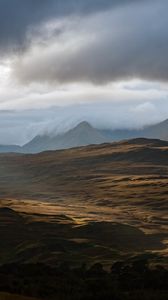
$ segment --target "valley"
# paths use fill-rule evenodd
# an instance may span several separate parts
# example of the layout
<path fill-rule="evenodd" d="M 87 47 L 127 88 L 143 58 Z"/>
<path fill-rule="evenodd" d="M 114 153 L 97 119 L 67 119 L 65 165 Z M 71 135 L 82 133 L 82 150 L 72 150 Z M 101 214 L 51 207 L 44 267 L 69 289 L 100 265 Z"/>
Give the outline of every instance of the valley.
<path fill-rule="evenodd" d="M 7 153 L 0 154 L 0 279 L 0 299 L 11 300 L 17 299 L 26 300 L 30 297 L 37 299 L 74 299 L 78 300 L 91 299 L 111 299 L 112 294 L 118 300 L 128 299 L 137 300 L 141 286 L 145 286 L 144 293 L 148 300 L 166 299 L 167 295 L 168 241 L 168 205 L 167 201 L 168 189 L 168 142 L 164 141 L 140 138 L 127 141 L 88 146 L 56 151 L 48 151 L 36 154 Z"/>
<path fill-rule="evenodd" d="M 16 228 L 18 220 L 28 228 L 36 224 L 37 231 L 31 238 L 36 238 L 41 229 L 44 236 L 48 236 L 48 228 L 56 238 L 62 239 L 62 235 L 57 228 L 58 224 L 64 224 L 65 235 L 63 239 L 74 240 L 76 236 L 75 232 L 79 227 L 82 232 L 76 238 L 81 241 L 81 247 L 88 243 L 93 243 L 90 249 L 91 253 L 86 257 L 86 261 L 103 261 L 107 264 L 116 259 L 116 249 L 122 255 L 132 256 L 136 253 L 148 252 L 158 254 L 165 261 L 168 254 L 167 246 L 168 240 L 168 221 L 167 217 L 168 207 L 167 201 L 168 167 L 167 157 L 168 153 L 168 143 L 157 140 L 137 139 L 129 141 L 107 144 L 95 145 L 67 150 L 45 152 L 33 155 L 9 154 L 0 154 L 0 182 L 1 198 L 0 202 L 2 218 L 2 222 L 4 222 L 3 216 L 6 212 L 3 207 L 10 209 L 8 219 L 14 217 L 14 227 Z M 76 258 L 76 252 L 80 243 L 75 242 L 72 256 L 65 253 L 55 254 L 55 249 L 48 249 L 45 259 L 50 256 L 51 261 L 59 259 L 59 255 L 63 255 L 64 259 L 72 260 L 74 264 Z M 102 254 L 102 244 L 104 240 L 97 241 L 97 235 L 100 229 L 107 238 L 106 252 Z M 87 236 L 88 230 L 92 232 L 92 225 L 96 228 L 95 232 L 96 236 Z M 21 238 L 23 244 L 27 239 L 23 234 Z M 36 255 L 33 259 L 37 262 L 40 256 Z M 101 249 L 100 256 L 97 252 L 99 245 Z M 48 242 L 45 238 L 45 247 L 48 247 Z M 19 241 L 14 247 L 20 247 Z M 32 246 L 29 255 L 34 252 Z M 24 262 L 24 250 L 21 256 Z M 3 228 L 1 225 L 1 234 L 3 235 Z M 108 253 L 107 248 L 112 250 Z M 131 235 L 127 236 L 129 230 Z M 15 259 L 13 256 L 9 261 Z M 137 245 L 138 236 L 140 239 Z M 55 244 L 56 248 L 55 240 L 51 240 Z M 30 258 L 26 256 L 26 260 Z"/>

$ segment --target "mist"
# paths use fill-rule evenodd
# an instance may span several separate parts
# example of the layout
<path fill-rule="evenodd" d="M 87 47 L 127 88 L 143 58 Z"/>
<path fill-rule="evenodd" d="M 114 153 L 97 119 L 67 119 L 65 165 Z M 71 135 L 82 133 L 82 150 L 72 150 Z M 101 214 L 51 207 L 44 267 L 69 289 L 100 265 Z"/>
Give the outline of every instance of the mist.
<path fill-rule="evenodd" d="M 14 111 L 0 111 L 0 144 L 17 144 L 22 145 L 31 140 L 35 135 L 45 135 L 45 134 L 53 136 L 67 131 L 83 121 L 89 122 L 93 127 L 101 129 L 138 129 L 143 127 L 146 125 L 154 124 L 167 118 L 168 102 L 165 110 L 165 101 L 145 102 L 139 102 L 138 104 L 134 101 L 126 102 L 122 101 L 119 103 L 100 102 L 94 103 L 78 104 L 60 107 L 53 107 L 42 109 L 37 109 Z"/>

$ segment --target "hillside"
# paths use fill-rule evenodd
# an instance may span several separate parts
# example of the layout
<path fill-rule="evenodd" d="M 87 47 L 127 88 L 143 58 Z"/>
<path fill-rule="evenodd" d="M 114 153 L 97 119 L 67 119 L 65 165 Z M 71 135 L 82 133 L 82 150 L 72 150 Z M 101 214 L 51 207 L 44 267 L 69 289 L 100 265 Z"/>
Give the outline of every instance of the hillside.
<path fill-rule="evenodd" d="M 95 145 L 84 147 L 65 150 L 44 152 L 39 154 L 30 155 L 14 154 L 0 154 L 0 179 L 1 201 L 2 205 L 9 203 L 11 199 L 14 206 L 20 206 L 22 202 L 28 201 L 26 209 L 36 212 L 48 212 L 55 210 L 73 217 L 81 210 L 80 214 L 82 219 L 114 220 L 124 222 L 132 225 L 136 224 L 146 230 L 165 230 L 167 219 L 167 194 L 168 172 L 168 142 L 163 142 L 158 140 L 138 139 L 129 141 L 107 144 Z M 32 200 L 36 203 L 31 202 L 31 206 L 28 200 Z M 141 222 L 141 216 L 143 216 L 143 222 Z M 50 202 L 55 205 L 49 205 Z"/>
<path fill-rule="evenodd" d="M 125 263 L 130 285 L 130 272 L 128 267 L 137 260 L 139 265 L 143 267 L 143 272 L 139 269 L 137 278 L 146 281 L 145 273 L 154 278 L 154 287 L 156 283 L 156 272 L 148 270 L 143 262 L 148 260 L 152 268 L 157 268 L 157 284 L 159 284 L 162 273 L 165 279 L 165 270 L 157 265 L 168 266 L 168 220 L 167 216 L 168 208 L 167 198 L 168 174 L 168 142 L 164 141 L 140 138 L 127 141 L 108 144 L 94 145 L 64 150 L 43 152 L 39 154 L 0 154 L 0 240 L 4 242 L 0 246 L 0 277 L 4 278 L 0 285 L 0 290 L 40 298 L 42 294 L 45 299 L 56 299 L 57 293 L 64 294 L 61 282 L 68 292 L 70 278 L 74 278 L 74 271 L 68 267 L 76 268 L 77 276 L 70 286 L 75 288 L 74 294 L 78 285 L 83 292 L 83 284 L 88 284 L 88 272 L 106 276 L 102 286 L 106 287 L 105 283 L 107 279 L 111 280 L 111 275 L 102 271 L 100 263 L 109 271 L 112 264 L 119 266 Z M 136 272 L 133 267 L 132 275 L 133 285 Z M 122 275 L 117 280 L 121 282 Z M 149 281 L 149 288 L 153 287 Z M 119 299 L 124 299 L 122 294 Z M 165 299 L 164 293 L 161 299 Z M 58 282 L 57 287 L 54 282 Z M 88 265 L 87 269 L 83 266 Z"/>

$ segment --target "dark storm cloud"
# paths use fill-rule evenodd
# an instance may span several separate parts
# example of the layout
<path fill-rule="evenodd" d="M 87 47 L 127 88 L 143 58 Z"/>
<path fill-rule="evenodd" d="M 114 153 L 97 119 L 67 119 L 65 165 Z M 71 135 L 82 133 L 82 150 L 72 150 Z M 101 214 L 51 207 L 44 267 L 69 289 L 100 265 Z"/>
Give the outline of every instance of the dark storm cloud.
<path fill-rule="evenodd" d="M 135 2 L 131 5 L 121 6 L 114 10 L 110 8 L 108 11 L 86 17 L 76 25 L 69 26 L 62 35 L 62 40 L 51 41 L 44 47 L 32 51 L 32 48 L 22 57 L 18 61 L 14 66 L 14 74 L 23 82 L 42 82 L 44 81 L 62 83 L 77 82 L 90 82 L 98 84 L 106 83 L 112 81 L 139 78 L 150 80 L 168 81 L 168 61 L 167 57 L 168 49 L 168 17 L 167 19 L 168 4 L 167 0 L 162 0 L 158 1 L 154 0 L 152 1 L 145 1 Z"/>
<path fill-rule="evenodd" d="M 31 139 L 34 135 L 46 132 L 63 132 L 81 121 L 86 120 L 96 127 L 101 128 L 138 128 L 144 125 L 161 121 L 167 118 L 168 105 L 167 98 L 167 84 L 158 81 L 168 81 L 168 20 L 167 16 L 168 6 L 168 0 L 0 0 L 0 136 L 1 143 L 17 143 L 22 144 Z M 17 111 L 1 111 L 4 109 L 13 109 Z M 133 78 L 142 80 L 129 80 Z M 110 82 L 113 84 L 103 85 Z M 57 105 L 61 107 L 52 108 Z M 126 83 L 125 80 L 131 81 Z"/>
<path fill-rule="evenodd" d="M 40 23 L 45 22 L 53 18 L 61 17 L 73 14 L 84 14 L 93 13 L 101 10 L 101 11 L 113 6 L 124 5 L 128 3 L 134 2 L 138 2 L 140 0 L 69 0 L 65 1 L 61 0 L 0 0 L 0 50 L 15 50 L 25 46 L 26 42 L 26 35 L 29 29 L 39 25 Z"/>

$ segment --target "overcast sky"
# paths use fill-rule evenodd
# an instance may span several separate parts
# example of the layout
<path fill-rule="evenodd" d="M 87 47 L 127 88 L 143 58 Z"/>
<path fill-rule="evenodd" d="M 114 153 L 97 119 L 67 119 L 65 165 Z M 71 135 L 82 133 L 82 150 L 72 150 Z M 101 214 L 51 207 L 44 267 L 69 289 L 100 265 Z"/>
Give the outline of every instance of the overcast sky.
<path fill-rule="evenodd" d="M 83 120 L 87 120 L 94 126 L 101 128 L 139 128 L 147 124 L 152 124 L 168 118 L 168 20 L 167 16 L 168 0 L 46 0 L 0 0 L 0 144 L 15 143 L 23 144 L 36 134 L 46 132 L 53 133 L 65 131 Z"/>

